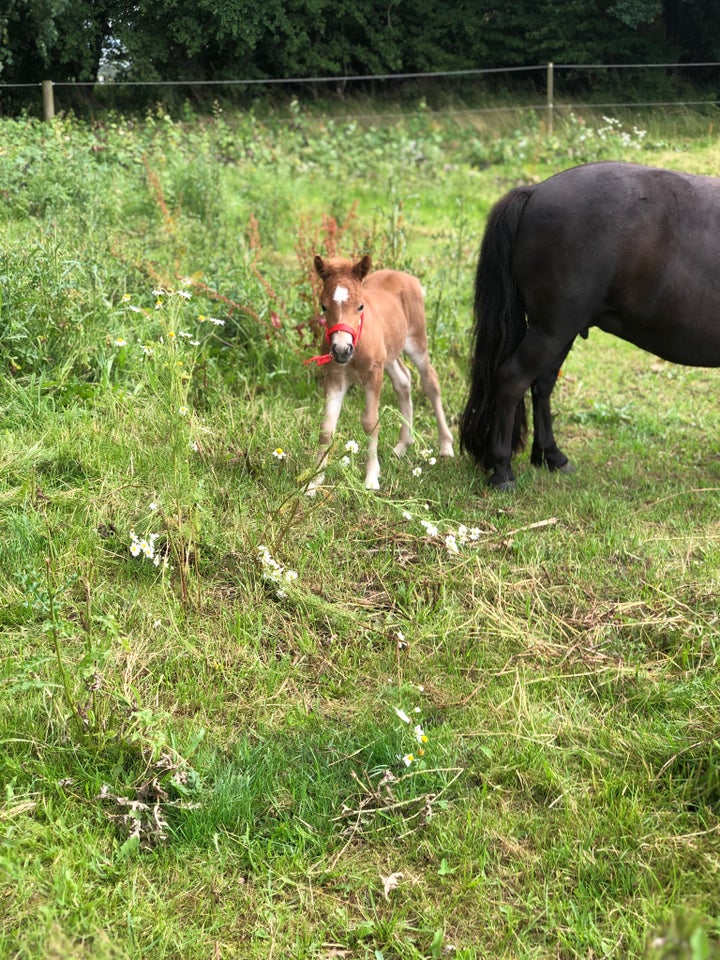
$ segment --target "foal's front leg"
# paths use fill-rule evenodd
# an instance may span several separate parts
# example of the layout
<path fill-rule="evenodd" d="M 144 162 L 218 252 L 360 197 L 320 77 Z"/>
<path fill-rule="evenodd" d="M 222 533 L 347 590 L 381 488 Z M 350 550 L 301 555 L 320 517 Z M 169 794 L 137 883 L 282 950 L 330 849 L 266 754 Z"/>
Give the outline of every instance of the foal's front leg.
<path fill-rule="evenodd" d="M 334 375 L 334 371 L 328 371 L 325 380 L 325 408 L 319 436 L 319 445 L 316 470 L 316 474 L 311 481 L 306 491 L 309 496 L 313 496 L 324 481 L 324 468 L 327 458 L 328 451 L 332 441 L 337 423 L 349 384 L 348 378 L 341 373 Z"/>
<path fill-rule="evenodd" d="M 380 365 L 370 371 L 364 383 L 366 402 L 364 413 L 362 419 L 362 426 L 368 438 L 368 448 L 365 483 L 366 489 L 379 490 L 380 465 L 377 452 L 378 446 L 379 424 L 379 403 L 383 377 L 383 369 Z"/>

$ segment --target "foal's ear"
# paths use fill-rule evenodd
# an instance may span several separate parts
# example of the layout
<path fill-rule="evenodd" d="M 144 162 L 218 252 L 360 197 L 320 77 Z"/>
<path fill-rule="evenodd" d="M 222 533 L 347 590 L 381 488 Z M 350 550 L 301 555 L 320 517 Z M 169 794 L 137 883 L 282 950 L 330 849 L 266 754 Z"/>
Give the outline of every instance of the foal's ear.
<path fill-rule="evenodd" d="M 317 273 L 319 277 L 324 278 L 326 271 L 326 265 L 322 258 L 318 254 L 314 258 L 314 266 Z"/>
<path fill-rule="evenodd" d="M 366 254 L 357 263 L 353 265 L 352 272 L 355 277 L 361 282 L 370 271 L 372 265 L 372 261 L 370 256 Z"/>

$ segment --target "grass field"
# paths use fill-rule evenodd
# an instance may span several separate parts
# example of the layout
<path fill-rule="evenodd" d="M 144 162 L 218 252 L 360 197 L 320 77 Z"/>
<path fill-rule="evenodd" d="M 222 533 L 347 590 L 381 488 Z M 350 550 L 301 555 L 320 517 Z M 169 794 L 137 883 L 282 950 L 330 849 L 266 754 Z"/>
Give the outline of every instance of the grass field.
<path fill-rule="evenodd" d="M 159 111 L 139 120 L 112 117 L 90 126 L 62 117 L 50 125 L 0 119 L 0 830 L 0 957 L 111 960 L 542 958 L 705 958 L 718 955 L 720 932 L 720 567 L 718 374 L 672 366 L 596 331 L 574 347 L 555 392 L 556 434 L 578 470 L 569 477 L 535 471 L 521 455 L 514 495 L 492 493 L 467 457 L 440 463 L 432 413 L 416 387 L 416 442 L 404 461 L 392 457 L 400 421 L 391 390 L 383 394 L 380 493 L 365 492 L 360 395 L 348 396 L 322 496 L 306 498 L 322 406 L 318 372 L 301 362 L 317 349 L 312 254 L 370 251 L 378 265 L 412 269 L 425 285 L 431 349 L 451 419 L 464 405 L 474 265 L 487 211 L 504 190 L 585 160 L 617 157 L 712 174 L 720 167 L 714 117 L 665 118 L 645 134 L 634 120 L 572 117 L 551 139 L 526 116 L 498 129 L 422 110 L 393 122 L 323 120 L 295 105 L 282 124 L 249 115 L 172 120 Z"/>

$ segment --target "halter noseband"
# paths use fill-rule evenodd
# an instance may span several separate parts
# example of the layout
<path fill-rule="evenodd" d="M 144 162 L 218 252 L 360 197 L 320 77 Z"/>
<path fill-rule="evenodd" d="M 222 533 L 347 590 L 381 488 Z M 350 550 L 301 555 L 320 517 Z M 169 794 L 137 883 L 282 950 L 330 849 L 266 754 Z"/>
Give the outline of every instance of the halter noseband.
<path fill-rule="evenodd" d="M 330 328 L 326 328 L 325 337 L 326 341 L 330 344 L 332 335 L 336 332 L 345 332 L 351 335 L 353 348 L 355 347 L 361 336 L 364 318 L 364 311 L 361 311 L 357 329 L 353 328 L 346 324 L 342 323 L 336 324 Z M 327 354 L 311 357 L 304 361 L 304 365 L 315 361 L 318 365 L 323 365 L 332 361 L 332 354 L 328 352 Z"/>

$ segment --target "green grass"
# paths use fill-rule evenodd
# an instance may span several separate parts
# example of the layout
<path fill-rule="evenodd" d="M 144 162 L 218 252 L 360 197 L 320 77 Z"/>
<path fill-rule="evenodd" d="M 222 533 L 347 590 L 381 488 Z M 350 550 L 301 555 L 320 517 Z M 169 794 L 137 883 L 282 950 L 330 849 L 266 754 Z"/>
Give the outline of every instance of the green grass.
<path fill-rule="evenodd" d="M 383 397 L 380 494 L 364 491 L 360 395 L 348 396 L 323 497 L 306 498 L 322 404 L 317 372 L 301 362 L 314 351 L 311 253 L 370 249 L 379 264 L 412 268 L 425 285 L 432 349 L 449 417 L 458 417 L 465 395 L 473 272 L 486 212 L 508 187 L 586 159 L 610 155 L 709 173 L 719 154 L 701 116 L 693 132 L 587 138 L 573 121 L 549 140 L 523 116 L 498 132 L 424 111 L 392 123 L 324 120 L 298 110 L 293 124 L 221 116 L 179 124 L 159 114 L 130 123 L 112 116 L 94 128 L 63 117 L 51 126 L 2 120 L 0 239 L 0 788 L 0 955 L 4 958 L 397 958 L 706 957 L 716 955 L 720 929 L 717 865 L 720 852 L 718 602 L 720 555 L 717 374 L 671 366 L 596 331 L 572 350 L 555 393 L 556 433 L 578 470 L 569 477 L 537 472 L 520 456 L 514 496 L 493 494 L 467 458 L 431 464 L 423 451 L 437 445 L 432 412 L 416 388 L 416 444 L 403 462 L 391 456 L 400 422 L 390 390 Z M 273 581 L 259 561 L 260 546 L 297 579 Z M 347 469 L 339 463 L 348 439 L 361 441 Z M 132 533 L 151 556 L 131 553 Z"/>

